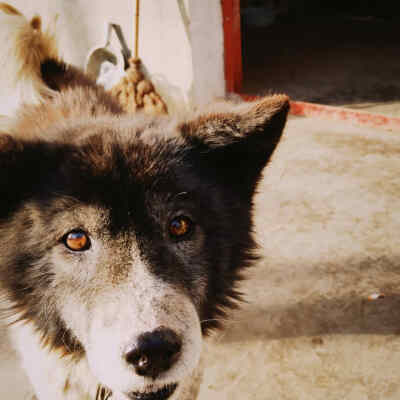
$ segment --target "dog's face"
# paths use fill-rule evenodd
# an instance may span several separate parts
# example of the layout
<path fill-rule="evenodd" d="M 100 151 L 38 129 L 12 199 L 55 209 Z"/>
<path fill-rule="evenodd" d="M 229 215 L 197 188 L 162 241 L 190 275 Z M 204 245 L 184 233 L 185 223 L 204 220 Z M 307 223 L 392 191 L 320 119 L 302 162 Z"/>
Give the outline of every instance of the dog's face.
<path fill-rule="evenodd" d="M 92 121 L 67 126 L 59 137 L 78 137 L 72 140 L 19 140 L 0 135 L 0 278 L 12 314 L 34 325 L 51 351 L 62 351 L 77 361 L 85 357 L 96 380 L 122 398 L 139 399 L 164 399 L 178 395 L 181 383 L 192 373 L 199 361 L 203 334 L 218 324 L 218 320 L 239 296 L 234 287 L 242 269 L 254 259 L 254 244 L 251 234 L 251 204 L 256 184 L 280 137 L 285 122 L 288 105 L 286 96 L 275 96 L 254 105 L 237 106 L 236 110 L 203 115 L 188 122 L 176 124 L 162 120 L 136 122 L 125 117 L 106 124 Z M 91 134 L 78 135 L 77 130 Z"/>

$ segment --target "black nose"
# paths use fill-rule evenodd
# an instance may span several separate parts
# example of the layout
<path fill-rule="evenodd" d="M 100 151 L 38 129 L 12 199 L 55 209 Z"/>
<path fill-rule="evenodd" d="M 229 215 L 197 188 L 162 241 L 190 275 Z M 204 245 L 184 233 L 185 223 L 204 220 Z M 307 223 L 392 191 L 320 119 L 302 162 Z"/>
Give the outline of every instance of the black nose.
<path fill-rule="evenodd" d="M 135 367 L 135 370 L 138 375 L 151 377 L 154 379 L 163 372 L 166 371 L 178 360 L 182 344 L 180 337 L 172 330 L 164 327 L 160 327 L 151 332 L 147 332 L 139 336 L 136 347 L 125 355 L 126 361 Z"/>

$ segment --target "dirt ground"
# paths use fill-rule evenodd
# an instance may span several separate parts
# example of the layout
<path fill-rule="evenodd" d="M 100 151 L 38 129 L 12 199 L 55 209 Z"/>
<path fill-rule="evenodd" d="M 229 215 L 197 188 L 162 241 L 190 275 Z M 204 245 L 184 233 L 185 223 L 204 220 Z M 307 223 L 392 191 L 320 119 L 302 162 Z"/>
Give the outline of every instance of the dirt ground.
<path fill-rule="evenodd" d="M 213 335 L 205 351 L 206 370 L 200 396 L 200 400 L 275 400 L 279 399 L 330 400 L 383 400 L 398 399 L 400 395 L 400 289 L 400 242 L 398 234 L 400 225 L 400 180 L 398 173 L 400 166 L 400 138 L 398 134 L 368 130 L 338 123 L 291 117 L 283 140 L 262 182 L 256 201 L 256 229 L 262 260 L 248 273 L 249 279 L 241 284 L 247 302 L 227 320 L 225 329 Z M 29 387 L 12 354 L 2 331 L 0 333 L 0 399 L 29 400 Z M 385 293 L 385 298 L 378 300 L 367 300 L 373 293 Z"/>
<path fill-rule="evenodd" d="M 400 256 L 398 232 L 400 225 L 400 180 L 396 171 L 400 164 L 400 136 L 311 119 L 290 119 L 286 134 L 273 163 L 267 171 L 257 199 L 257 231 L 263 257 L 259 265 L 251 271 L 250 279 L 242 285 L 248 301 L 227 325 L 226 332 L 217 334 L 211 346 L 201 399 L 314 400 L 344 399 L 351 400 L 379 400 L 398 399 L 400 395 L 399 375 L 400 359 L 400 307 L 399 275 Z M 385 298 L 374 301 L 368 298 L 373 293 L 385 293 Z"/>

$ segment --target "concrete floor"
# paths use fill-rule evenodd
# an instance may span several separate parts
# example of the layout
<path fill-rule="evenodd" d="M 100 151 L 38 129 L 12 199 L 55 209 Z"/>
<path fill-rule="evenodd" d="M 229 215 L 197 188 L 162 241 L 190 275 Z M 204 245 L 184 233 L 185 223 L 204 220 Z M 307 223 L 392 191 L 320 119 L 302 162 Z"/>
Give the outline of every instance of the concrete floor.
<path fill-rule="evenodd" d="M 294 118 L 289 121 L 285 137 L 271 166 L 266 172 L 256 203 L 257 234 L 262 248 L 263 259 L 242 286 L 248 301 L 226 326 L 226 331 L 216 335 L 209 353 L 209 362 L 200 399 L 315 400 L 387 400 L 400 398 L 400 272 L 400 242 L 398 234 L 400 226 L 400 179 L 398 175 L 400 164 L 400 135 L 353 127 L 340 123 Z M 385 299 L 373 301 L 367 298 L 374 293 L 385 293 Z"/>
<path fill-rule="evenodd" d="M 206 371 L 200 395 L 200 400 L 275 400 L 280 399 L 331 400 L 397 400 L 400 395 L 400 277 L 399 269 L 400 261 L 400 200 L 400 135 L 304 118 L 290 118 L 284 138 L 272 163 L 267 170 L 256 199 L 256 230 L 263 257 L 258 266 L 249 271 L 249 279 L 241 285 L 248 302 L 226 322 L 225 330 L 214 334 L 206 351 Z M 4 338 L 4 331 L 0 331 L 0 398 L 11 400 L 28 400 L 29 387 Z M 385 293 L 385 299 L 373 301 L 367 299 L 372 293 Z"/>
<path fill-rule="evenodd" d="M 343 106 L 395 116 L 400 116 L 400 54 L 399 50 L 400 24 L 398 20 L 368 19 L 347 18 L 338 16 L 334 18 L 322 17 L 305 17 L 296 21 L 285 19 L 266 28 L 243 28 L 244 93 L 253 94 L 264 94 L 270 92 L 281 92 L 286 93 L 296 100 Z"/>

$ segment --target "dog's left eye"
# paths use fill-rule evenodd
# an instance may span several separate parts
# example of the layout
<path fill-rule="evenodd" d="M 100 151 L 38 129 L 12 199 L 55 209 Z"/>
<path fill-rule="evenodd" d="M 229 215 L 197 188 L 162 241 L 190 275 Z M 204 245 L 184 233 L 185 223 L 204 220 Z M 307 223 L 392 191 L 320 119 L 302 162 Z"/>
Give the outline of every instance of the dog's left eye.
<path fill-rule="evenodd" d="M 169 224 L 169 232 L 172 237 L 177 238 L 182 238 L 186 236 L 191 232 L 193 227 L 193 223 L 188 217 L 182 216 L 178 216 L 171 220 Z"/>
<path fill-rule="evenodd" d="M 90 247 L 90 240 L 88 236 L 84 231 L 80 230 L 74 230 L 64 235 L 64 236 L 62 240 L 66 247 L 71 250 L 74 251 L 84 251 L 89 249 Z"/>

